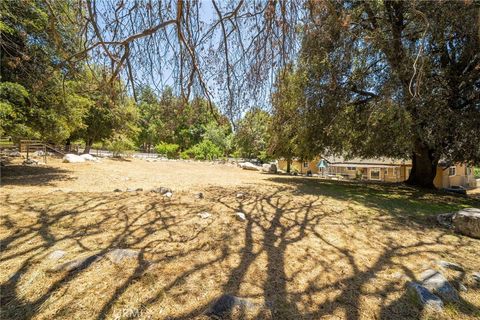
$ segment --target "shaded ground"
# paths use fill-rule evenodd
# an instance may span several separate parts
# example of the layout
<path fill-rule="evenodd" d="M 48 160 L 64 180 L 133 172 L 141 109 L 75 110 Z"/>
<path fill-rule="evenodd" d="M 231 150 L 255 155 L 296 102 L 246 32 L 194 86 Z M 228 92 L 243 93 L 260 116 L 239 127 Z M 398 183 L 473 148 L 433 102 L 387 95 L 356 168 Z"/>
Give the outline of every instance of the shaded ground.
<path fill-rule="evenodd" d="M 458 196 L 426 192 L 400 186 L 353 184 L 262 174 L 225 166 L 200 163 L 131 161 L 121 162 L 107 160 L 99 164 L 62 164 L 54 161 L 49 168 L 29 168 L 26 172 L 17 167 L 2 168 L 2 185 L 0 199 L 2 206 L 0 231 L 2 252 L 0 267 L 2 319 L 102 319 L 106 318 L 179 319 L 205 318 L 201 315 L 219 295 L 227 293 L 249 298 L 270 308 L 257 313 L 237 314 L 236 318 L 310 319 L 415 319 L 427 316 L 404 295 L 406 282 L 441 259 L 462 264 L 469 272 L 478 270 L 480 241 L 454 234 L 433 224 L 431 216 L 469 206 L 480 206 L 478 201 Z M 46 271 L 56 263 L 46 258 L 54 250 L 62 249 L 68 253 L 59 262 L 106 252 L 114 247 L 140 250 L 139 258 L 118 267 L 107 259 L 87 261 L 80 271 L 52 273 Z M 448 319 L 474 319 L 480 316 L 480 294 L 478 287 L 461 293 L 463 301 L 459 306 L 448 306 L 444 317 Z M 155 193 L 112 193 L 115 188 L 151 188 L 165 185 L 175 190 L 171 200 Z M 237 221 L 233 214 L 240 210 L 246 214 L 246 222 Z M 212 213 L 211 219 L 201 219 L 196 214 L 205 211 Z M 244 199 L 235 198 L 239 190 L 248 193 Z M 195 199 L 194 192 L 204 192 L 205 199 Z"/>

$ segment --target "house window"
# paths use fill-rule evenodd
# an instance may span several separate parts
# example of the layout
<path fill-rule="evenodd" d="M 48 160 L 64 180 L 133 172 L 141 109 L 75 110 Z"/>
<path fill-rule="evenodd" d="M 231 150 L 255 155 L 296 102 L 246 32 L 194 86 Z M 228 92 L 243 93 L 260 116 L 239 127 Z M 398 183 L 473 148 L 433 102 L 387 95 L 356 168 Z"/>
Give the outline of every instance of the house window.
<path fill-rule="evenodd" d="M 449 176 L 455 176 L 456 174 L 456 168 L 455 166 L 451 166 L 450 168 L 449 166 Z"/>
<path fill-rule="evenodd" d="M 388 175 L 393 176 L 394 172 L 393 174 L 394 168 L 388 168 Z"/>
<path fill-rule="evenodd" d="M 347 170 L 353 171 L 356 170 L 356 167 L 347 167 Z"/>
<path fill-rule="evenodd" d="M 309 167 L 309 163 L 307 162 L 303 162 L 303 166 L 304 168 L 308 168 Z"/>
<path fill-rule="evenodd" d="M 371 180 L 380 180 L 380 170 L 378 169 L 371 169 L 370 174 L 370 176 Z"/>

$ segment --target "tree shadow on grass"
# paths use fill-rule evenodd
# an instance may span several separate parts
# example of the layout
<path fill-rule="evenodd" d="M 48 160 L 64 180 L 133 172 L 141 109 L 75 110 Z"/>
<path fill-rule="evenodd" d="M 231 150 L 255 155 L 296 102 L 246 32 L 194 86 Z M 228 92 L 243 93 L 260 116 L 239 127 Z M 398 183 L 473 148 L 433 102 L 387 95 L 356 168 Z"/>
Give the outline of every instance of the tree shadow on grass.
<path fill-rule="evenodd" d="M 163 314 L 157 318 L 190 319 L 203 315 L 216 299 L 200 297 L 199 293 L 207 290 L 261 300 L 269 311 L 272 319 L 316 319 L 339 312 L 348 320 L 360 319 L 368 309 L 363 304 L 365 298 L 374 299 L 382 319 L 395 318 L 399 306 L 409 305 L 405 299 L 393 304 L 387 298 L 403 290 L 392 280 L 367 292 L 365 287 L 374 284 L 382 271 L 397 268 L 414 280 L 415 272 L 402 261 L 428 254 L 439 255 L 446 245 L 452 250 L 479 243 L 462 237 L 453 245 L 443 238 L 444 233 L 439 232 L 437 238 L 424 239 L 423 226 L 419 225 L 409 227 L 417 237 L 407 243 L 402 239 L 388 236 L 388 228 L 405 228 L 400 217 L 410 218 L 411 212 L 401 209 L 402 201 L 408 202 L 411 196 L 416 201 L 413 206 L 426 206 L 429 200 L 422 193 L 416 194 L 414 189 L 393 204 L 386 204 L 390 198 L 375 189 L 366 191 L 350 186 L 294 184 L 295 189 L 311 197 L 297 198 L 291 194 L 291 179 L 260 194 L 254 187 L 246 191 L 246 199 L 237 199 L 234 192 L 219 188 L 205 190 L 206 200 L 184 203 L 146 194 L 59 194 L 57 202 L 51 203 L 49 194 L 41 198 L 20 200 L 9 196 L 3 197 L 6 204 L 22 213 L 15 217 L 15 212 L 2 218 L 2 227 L 10 232 L 1 238 L 2 254 L 0 263 L 19 261 L 10 278 L 2 283 L 1 294 L 2 312 L 7 318 L 19 315 L 26 319 L 32 318 L 42 312 L 47 301 L 60 293 L 65 294 L 75 281 L 86 280 L 85 287 L 94 287 L 91 279 L 85 277 L 92 274 L 96 260 L 88 261 L 77 270 L 61 274 L 29 300 L 22 296 L 22 284 L 58 244 L 66 243 L 99 257 L 114 248 L 131 248 L 140 252 L 132 267 L 124 272 L 111 286 L 113 290 L 99 296 L 96 311 L 92 318 L 103 319 L 113 315 L 133 290 L 137 290 L 135 302 L 146 310 L 158 307 L 167 296 L 184 310 L 175 310 L 176 314 Z M 354 201 L 384 212 L 395 209 L 393 222 L 374 221 L 369 215 L 350 215 L 355 221 L 342 221 L 347 212 L 337 211 L 329 206 L 330 198 L 345 201 Z M 380 224 L 384 228 L 377 239 L 358 238 L 348 229 L 362 233 L 364 224 Z M 195 216 L 197 212 L 208 210 L 209 206 L 217 206 L 218 216 L 213 220 L 201 220 Z M 355 241 L 372 249 L 373 257 L 366 257 L 349 243 Z M 196 287 L 200 292 L 188 291 L 192 279 L 205 279 L 205 287 Z M 243 211 L 246 217 L 244 222 L 223 218 L 232 214 L 236 211 Z M 173 263 L 172 277 L 163 276 L 161 267 Z M 99 237 L 108 232 L 111 236 L 100 244 L 85 239 Z M 225 270 L 225 277 L 219 277 L 208 268 L 221 265 L 217 270 Z M 180 301 L 195 298 L 200 302 L 187 308 Z M 216 228 L 223 221 L 228 223 L 227 233 L 223 234 Z M 254 281 L 255 292 L 245 291 L 244 284 Z M 346 273 L 338 272 L 335 261 L 342 261 Z M 250 318 L 263 320 L 266 315 L 260 314 Z M 192 263 L 182 265 L 182 259 L 192 259 Z M 263 277 L 251 276 L 252 268 Z M 151 287 L 152 283 L 161 283 L 161 288 Z M 61 312 L 73 312 L 65 305 Z M 160 267 L 159 272 L 149 268 L 156 265 Z M 468 310 L 460 310 L 460 314 L 469 315 Z M 139 282 L 145 283 L 145 287 L 135 287 Z M 31 221 L 18 221 L 25 217 L 30 217 Z M 321 278 L 325 274 L 332 274 L 331 278 Z M 347 237 L 347 242 L 335 240 Z M 223 265 L 227 259 L 233 264 Z M 259 262 L 263 267 L 254 266 Z M 224 318 L 232 318 L 228 313 Z"/>
<path fill-rule="evenodd" d="M 73 180 L 77 179 L 71 176 L 72 172 L 68 170 L 45 166 L 33 166 L 13 165 L 9 165 L 1 168 L 1 185 L 4 186 L 12 185 L 25 186 L 54 186 L 56 181 L 64 181 Z"/>
<path fill-rule="evenodd" d="M 361 263 L 362 257 L 354 250 L 336 244 L 328 239 L 328 228 L 322 228 L 323 222 L 328 226 L 331 222 L 323 221 L 336 214 L 341 221 L 341 214 L 326 211 L 322 198 L 327 197 L 348 201 L 353 201 L 384 211 L 395 210 L 392 215 L 396 218 L 391 224 L 405 227 L 401 220 L 410 218 L 415 214 L 402 209 L 402 202 L 415 201 L 410 205 L 420 207 L 419 215 L 423 216 L 439 208 L 435 205 L 428 207 L 428 200 L 423 198 L 427 193 L 420 190 L 404 188 L 404 198 L 387 204 L 392 199 L 383 199 L 384 195 L 379 195 L 371 190 L 356 189 L 361 186 L 327 184 L 307 186 L 301 181 L 295 184 L 299 191 L 316 197 L 300 205 L 292 205 L 282 192 L 291 190 L 281 186 L 267 196 L 252 196 L 249 200 L 233 205 L 224 196 L 214 199 L 232 211 L 243 211 L 247 218 L 244 234 L 244 243 L 240 260 L 237 266 L 231 270 L 228 281 L 222 285 L 222 291 L 227 294 L 239 295 L 248 270 L 261 254 L 266 254 L 265 281 L 261 283 L 265 305 L 271 310 L 272 319 L 317 319 L 343 310 L 345 319 L 356 320 L 364 316 L 365 308 L 362 303 L 367 296 L 378 300 L 381 319 L 393 319 L 397 316 L 416 319 L 422 311 L 403 296 L 390 305 L 387 298 L 405 289 L 396 286 L 396 280 L 391 280 L 391 285 L 382 286 L 366 294 L 363 288 L 377 280 L 378 274 L 385 270 L 399 268 L 410 278 L 415 279 L 415 272 L 398 260 L 407 260 L 427 254 L 442 254 L 436 246 L 441 244 L 448 245 L 442 233 L 435 239 L 428 241 L 420 240 L 405 245 L 401 239 L 391 239 L 386 241 L 381 248 L 376 248 L 375 261 L 367 268 Z M 331 251 L 335 252 L 339 260 L 344 260 L 352 271 L 351 275 L 343 276 L 323 286 L 312 283 L 305 289 L 298 291 L 292 290 L 289 286 L 296 276 L 286 274 L 287 265 L 295 261 L 287 261 L 286 254 L 288 248 L 305 239 L 312 236 L 322 243 L 324 252 L 316 252 L 320 256 Z M 200 306 L 173 319 L 192 319 L 202 314 L 215 300 L 211 300 Z M 335 298 L 316 303 L 314 296 L 332 289 L 339 290 Z M 260 240 L 252 234 L 260 234 L 261 244 L 260 251 L 253 252 L 254 243 Z M 326 261 L 318 259 L 317 264 L 322 266 L 324 270 L 331 270 L 332 266 Z M 310 311 L 300 310 L 297 305 L 310 301 Z M 413 233 L 423 231 L 424 227 L 420 225 L 410 227 Z M 359 219 L 360 224 L 372 222 L 370 217 L 366 216 Z M 461 309 L 459 314 L 471 315 L 470 309 Z M 464 239 L 462 246 L 475 241 Z M 232 315 L 226 314 L 222 319 L 230 319 Z M 263 319 L 263 315 L 249 318 Z M 399 313 L 399 308 L 408 308 Z M 280 181 L 285 184 L 292 180 Z M 386 224 L 385 232 L 389 232 Z M 451 207 L 456 204 L 446 204 Z M 257 298 L 253 295 L 246 297 Z"/>
<path fill-rule="evenodd" d="M 480 201 L 475 199 L 460 195 L 453 195 L 440 191 L 410 187 L 404 184 L 397 184 L 362 182 L 335 181 L 306 178 L 273 177 L 268 179 L 270 181 L 291 186 L 300 194 L 323 196 L 338 200 L 346 201 L 350 203 L 356 203 L 392 216 L 404 220 L 423 222 L 431 216 L 436 214 L 456 211 L 465 207 L 480 207 Z"/>
<path fill-rule="evenodd" d="M 3 197 L 4 204 L 15 210 L 7 215 L 2 216 L 1 227 L 9 232 L 0 238 L 1 251 L 0 266 L 14 262 L 15 267 L 7 271 L 12 272 L 5 282 L 0 283 L 0 303 L 2 307 L 1 318 L 16 318 L 29 319 L 36 316 L 43 305 L 71 285 L 75 279 L 88 277 L 85 273 L 91 274 L 94 264 L 106 257 L 110 250 L 117 248 L 130 248 L 138 250 L 139 254 L 129 275 L 119 283 L 111 283 L 115 289 L 107 301 L 102 301 L 103 305 L 96 318 L 101 319 L 107 318 L 115 304 L 134 282 L 141 278 L 150 265 L 164 262 L 172 258 L 168 249 L 163 249 L 164 245 L 178 245 L 194 242 L 196 237 L 203 233 L 208 224 L 187 235 L 181 234 L 175 229 L 178 225 L 189 221 L 193 217 L 178 214 L 175 203 L 162 198 L 149 195 L 142 197 L 129 194 L 114 195 L 62 193 L 56 195 L 60 202 L 51 202 L 52 196 L 48 195 L 22 199 L 8 195 Z M 84 260 L 77 268 L 64 272 L 56 272 L 53 276 L 54 281 L 39 285 L 44 287 L 31 298 L 24 296 L 25 280 L 33 274 L 43 274 L 47 271 L 40 266 L 46 263 L 49 254 L 53 249 L 58 249 L 59 245 L 65 250 L 76 248 L 90 257 Z M 185 255 L 194 255 L 208 249 L 199 244 L 188 251 L 174 250 L 174 257 L 179 258 Z M 96 238 L 109 233 L 109 241 L 100 245 L 93 245 L 84 241 L 88 238 Z M 152 233 L 166 231 L 166 238 L 149 240 Z M 145 249 L 159 248 L 157 254 L 145 259 Z M 139 205 L 144 209 L 132 211 L 128 209 Z M 189 273 L 194 273 L 203 268 L 198 266 Z M 68 312 L 68 306 L 64 306 L 61 312 Z M 17 214 L 28 219 L 20 221 Z M 222 254 L 217 261 L 221 261 L 226 253 Z M 59 203 L 64 210 L 58 210 Z M 208 261 L 206 266 L 216 261 Z M 177 282 L 172 282 L 171 287 L 175 286 Z M 94 284 L 87 281 L 88 285 Z"/>

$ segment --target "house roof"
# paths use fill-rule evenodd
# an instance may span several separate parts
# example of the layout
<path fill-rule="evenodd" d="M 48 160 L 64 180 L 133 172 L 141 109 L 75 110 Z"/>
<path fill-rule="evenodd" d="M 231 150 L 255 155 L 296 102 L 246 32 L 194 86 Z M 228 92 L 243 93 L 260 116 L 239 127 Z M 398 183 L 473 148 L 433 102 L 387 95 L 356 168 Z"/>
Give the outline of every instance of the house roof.
<path fill-rule="evenodd" d="M 377 165 L 390 166 L 407 165 L 411 165 L 411 160 L 406 160 L 390 158 L 354 158 L 348 159 L 344 157 L 338 156 L 325 156 L 322 158 L 326 160 L 332 165 L 338 165 L 336 166 L 342 165 L 346 166 L 365 165 Z"/>
<path fill-rule="evenodd" d="M 312 160 L 313 161 L 319 162 L 319 159 L 323 159 L 327 161 L 329 165 L 342 166 L 368 166 L 375 167 L 383 166 L 387 167 L 392 166 L 407 165 L 411 165 L 411 160 L 406 160 L 390 158 L 347 158 L 340 156 L 334 156 L 330 155 L 328 156 L 319 156 Z M 297 157 L 293 157 L 291 161 L 300 161 L 301 159 Z M 280 160 L 285 160 L 284 158 L 280 158 Z"/>

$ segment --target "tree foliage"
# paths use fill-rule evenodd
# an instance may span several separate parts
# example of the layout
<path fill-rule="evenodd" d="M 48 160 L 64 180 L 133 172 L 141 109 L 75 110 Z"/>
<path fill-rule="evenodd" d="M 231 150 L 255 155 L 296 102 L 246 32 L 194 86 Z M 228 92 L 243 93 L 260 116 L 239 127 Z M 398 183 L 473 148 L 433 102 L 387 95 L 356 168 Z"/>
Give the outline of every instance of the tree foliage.
<path fill-rule="evenodd" d="M 82 125 L 81 118 L 87 107 L 85 100 L 71 90 L 75 79 L 66 76 L 67 72 L 74 76 L 76 69 L 68 65 L 61 66 L 61 61 L 68 55 L 78 50 L 78 25 L 72 24 L 67 28 L 57 28 L 56 21 L 63 19 L 70 19 L 74 16 L 73 9 L 65 2 L 55 3 L 51 9 L 56 9 L 56 14 L 52 15 L 44 1 L 3 1 L 0 8 L 2 19 L 0 26 L 1 37 L 0 44 L 2 51 L 0 58 L 1 75 L 3 90 L 15 89 L 20 95 L 29 99 L 13 99 L 11 90 L 8 102 L 3 98 L 2 110 L 8 110 L 9 118 L 8 122 L 14 121 L 15 127 L 4 128 L 4 133 L 17 137 L 37 138 L 41 137 L 47 140 L 55 142 L 61 141 L 69 137 L 71 133 Z"/>
<path fill-rule="evenodd" d="M 304 102 L 302 91 L 302 79 L 299 73 L 295 73 L 291 65 L 289 67 L 281 71 L 278 76 L 274 92 L 272 98 L 272 116 L 270 128 L 270 137 L 269 152 L 274 156 L 280 158 L 284 157 L 287 161 L 287 171 L 290 172 L 290 163 L 295 156 L 302 156 L 299 146 L 301 141 L 301 127 L 299 126 L 301 122 L 300 105 Z"/>
<path fill-rule="evenodd" d="M 265 152 L 267 151 L 269 140 L 270 140 L 269 129 L 271 119 L 270 114 L 265 111 L 258 108 L 253 109 L 248 111 L 239 122 L 237 126 L 236 138 L 236 142 L 240 155 L 245 158 L 257 158 L 262 157 L 266 161 Z"/>
<path fill-rule="evenodd" d="M 412 158 L 413 166 L 409 183 L 432 187 L 438 162 L 441 158 L 451 161 L 480 161 L 480 55 L 478 50 L 480 46 L 478 13 L 480 9 L 471 2 L 445 2 L 440 5 L 430 2 L 387 1 L 383 2 L 327 1 L 310 7 L 310 21 L 305 26 L 301 57 L 296 72 L 307 76 L 302 90 L 305 102 L 299 104 L 299 113 L 314 125 L 306 126 L 306 140 L 310 142 L 310 148 L 318 153 L 327 151 L 351 156 L 370 157 L 389 157 Z"/>

